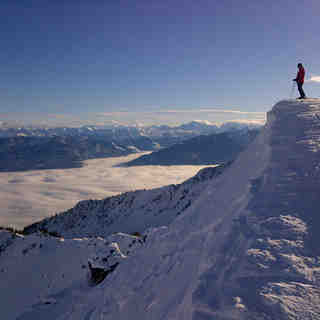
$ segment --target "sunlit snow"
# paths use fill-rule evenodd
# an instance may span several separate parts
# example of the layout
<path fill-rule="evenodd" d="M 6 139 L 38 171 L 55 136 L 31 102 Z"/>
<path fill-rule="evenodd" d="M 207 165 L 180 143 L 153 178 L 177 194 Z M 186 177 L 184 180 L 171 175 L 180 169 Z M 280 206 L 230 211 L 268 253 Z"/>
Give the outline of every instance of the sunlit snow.
<path fill-rule="evenodd" d="M 119 163 L 130 161 L 142 154 L 125 157 L 100 159 L 87 160 L 84 167 L 64 170 L 41 170 L 22 172 L 0 173 L 0 204 L 1 208 L 0 219 L 0 226 L 11 226 L 19 228 L 43 218 L 68 209 L 72 207 L 80 200 L 93 199 L 100 199 L 124 192 L 139 189 L 147 189 L 154 188 L 170 184 L 178 184 L 196 174 L 204 166 L 172 166 L 123 167 L 116 167 Z"/>

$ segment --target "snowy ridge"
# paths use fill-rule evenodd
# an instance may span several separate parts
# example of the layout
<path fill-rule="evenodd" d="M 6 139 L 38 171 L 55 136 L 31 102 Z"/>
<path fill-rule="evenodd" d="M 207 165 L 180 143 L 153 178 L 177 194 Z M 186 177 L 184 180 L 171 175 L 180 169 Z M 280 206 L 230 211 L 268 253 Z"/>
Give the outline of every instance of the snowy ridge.
<path fill-rule="evenodd" d="M 119 233 L 106 238 L 83 238 L 67 239 L 40 234 L 25 236 L 5 231 L 0 229 L 0 282 L 1 304 L 1 319 L 40 319 L 44 318 L 55 319 L 73 302 L 83 298 L 83 293 L 89 291 L 109 274 L 113 272 L 120 263 L 144 244 L 147 234 L 144 237 Z M 90 272 L 88 265 L 98 271 Z M 47 312 L 53 312 L 48 317 Z"/>
<path fill-rule="evenodd" d="M 284 101 L 276 105 L 269 114 L 266 127 L 253 144 L 219 177 L 211 182 L 192 206 L 172 223 L 166 232 L 156 233 L 148 239 L 147 247 L 121 265 L 118 270 L 103 282 L 101 294 L 97 292 L 90 294 L 90 319 L 190 319 L 317 319 L 320 315 L 319 303 L 320 297 L 318 274 L 320 266 L 318 259 L 312 256 L 309 243 L 311 225 L 309 217 L 317 213 L 315 202 L 312 209 L 308 200 L 319 188 L 319 179 L 310 180 L 310 175 L 316 168 L 319 149 L 314 149 L 320 128 L 320 123 L 315 114 L 320 111 L 320 100 L 302 102 Z M 290 203 L 285 201 L 303 181 L 308 188 L 307 200 L 295 195 L 295 202 Z M 89 310 L 89 302 L 87 306 L 78 306 L 67 319 L 84 319 Z"/>
<path fill-rule="evenodd" d="M 112 245 L 122 262 L 96 286 L 89 286 L 85 279 L 86 269 L 81 272 L 82 254 L 85 261 L 94 253 L 86 244 L 83 249 L 68 249 L 69 244 L 76 248 L 85 242 L 70 239 L 62 241 L 49 238 L 49 243 L 56 241 L 50 254 L 39 254 L 36 259 L 32 254 L 43 249 L 32 245 L 35 238 L 42 236 L 35 234 L 19 239 L 8 245 L 0 257 L 0 270 L 4 268 L 5 272 L 0 273 L 1 295 L 5 300 L 4 314 L 6 319 L 28 320 L 40 318 L 66 320 L 115 320 L 163 320 L 235 320 L 312 320 L 320 318 L 320 261 L 319 236 L 320 220 L 318 212 L 320 201 L 318 194 L 320 186 L 320 100 L 310 99 L 302 101 L 281 101 L 269 112 L 266 126 L 253 143 L 221 174 L 203 183 L 201 192 L 185 211 L 174 219 L 169 226 L 148 229 L 146 241 L 137 242 L 131 255 L 125 255 L 129 245 Z M 41 265 L 38 270 L 52 269 L 51 279 L 58 285 L 53 289 L 36 288 L 40 285 L 37 273 L 25 273 L 29 266 L 35 267 L 38 261 Z M 75 268 L 68 282 L 57 281 L 56 271 L 60 268 L 68 268 L 71 261 Z M 103 244 L 105 239 L 91 239 L 86 241 L 97 241 L 98 257 L 110 255 L 110 244 Z M 46 300 L 39 299 L 36 292 L 45 292 Z M 31 248 L 24 257 L 22 244 Z M 65 251 L 56 245 L 60 242 L 67 245 Z M 9 307 L 20 302 L 14 309 L 14 317 Z M 56 267 L 50 267 L 53 255 Z M 26 274 L 37 275 L 33 281 Z M 97 258 L 97 267 L 104 261 Z M 127 243 L 127 237 L 120 234 L 124 242 Z M 13 283 L 7 293 L 8 283 Z M 104 246 L 107 251 L 102 254 Z M 9 240 L 6 234 L 3 239 Z"/>
<path fill-rule="evenodd" d="M 43 220 L 30 226 L 25 228 L 26 233 L 31 233 L 40 230 L 57 234 L 66 238 L 96 236 L 105 237 L 116 232 L 121 232 L 132 233 L 137 232 L 142 233 L 147 229 L 151 227 L 157 227 L 170 224 L 176 217 L 184 212 L 200 195 L 203 189 L 209 181 L 215 177 L 219 176 L 227 165 L 222 165 L 218 167 L 208 167 L 199 171 L 197 175 L 178 185 L 171 185 L 159 188 L 148 190 L 141 190 L 130 192 L 100 200 L 87 200 L 79 202 L 75 207 L 61 214 Z"/>

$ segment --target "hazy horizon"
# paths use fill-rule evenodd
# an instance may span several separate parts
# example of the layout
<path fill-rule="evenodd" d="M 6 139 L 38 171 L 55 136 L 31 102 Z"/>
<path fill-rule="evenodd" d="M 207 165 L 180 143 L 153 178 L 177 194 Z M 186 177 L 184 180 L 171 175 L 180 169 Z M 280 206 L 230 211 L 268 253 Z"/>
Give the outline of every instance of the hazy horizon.
<path fill-rule="evenodd" d="M 78 127 L 88 125 L 95 126 L 116 125 L 139 126 L 164 125 L 177 126 L 194 121 L 207 121 L 213 124 L 221 124 L 227 122 L 242 122 L 264 124 L 266 117 L 266 112 L 256 112 L 242 111 L 230 109 L 218 109 L 203 107 L 192 109 L 181 109 L 153 110 L 142 112 L 119 111 L 117 112 L 91 113 L 67 114 L 49 114 L 49 115 L 38 113 L 14 113 L 0 114 L 0 126 L 7 127 L 27 126 L 42 127 Z"/>

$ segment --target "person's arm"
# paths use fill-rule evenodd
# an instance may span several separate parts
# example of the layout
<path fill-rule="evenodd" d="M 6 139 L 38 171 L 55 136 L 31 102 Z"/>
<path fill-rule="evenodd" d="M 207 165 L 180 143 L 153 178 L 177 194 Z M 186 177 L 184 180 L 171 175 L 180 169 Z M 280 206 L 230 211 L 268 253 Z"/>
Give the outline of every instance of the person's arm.
<path fill-rule="evenodd" d="M 292 80 L 296 82 L 298 81 L 299 74 L 299 71 L 298 71 L 296 76 L 297 77 Z"/>

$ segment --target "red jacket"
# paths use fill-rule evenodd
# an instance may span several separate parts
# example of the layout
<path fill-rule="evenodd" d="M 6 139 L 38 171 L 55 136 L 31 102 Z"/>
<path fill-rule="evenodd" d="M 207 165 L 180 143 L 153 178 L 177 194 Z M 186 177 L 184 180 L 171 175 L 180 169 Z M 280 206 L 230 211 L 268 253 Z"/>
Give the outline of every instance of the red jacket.
<path fill-rule="evenodd" d="M 303 67 L 299 68 L 299 69 L 297 73 L 296 80 L 298 83 L 302 83 L 302 84 L 304 83 L 305 71 Z"/>

